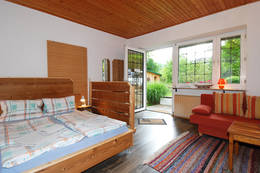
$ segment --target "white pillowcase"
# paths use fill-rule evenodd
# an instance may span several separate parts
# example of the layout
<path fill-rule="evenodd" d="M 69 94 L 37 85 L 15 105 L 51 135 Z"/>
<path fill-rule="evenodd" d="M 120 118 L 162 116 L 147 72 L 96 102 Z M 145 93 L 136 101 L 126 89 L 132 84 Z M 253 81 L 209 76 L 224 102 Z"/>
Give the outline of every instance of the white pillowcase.
<path fill-rule="evenodd" d="M 0 122 L 5 121 L 23 120 L 28 119 L 35 118 L 43 116 L 43 115 L 41 107 L 42 107 L 43 103 L 41 99 L 36 99 L 38 100 L 1 100 L 0 103 L 2 111 Z"/>
<path fill-rule="evenodd" d="M 45 115 L 52 115 L 64 113 L 71 112 L 75 110 L 75 97 L 73 96 L 67 96 L 69 97 L 55 98 L 44 98 L 42 99 L 44 104 L 44 111 L 43 111 Z"/>

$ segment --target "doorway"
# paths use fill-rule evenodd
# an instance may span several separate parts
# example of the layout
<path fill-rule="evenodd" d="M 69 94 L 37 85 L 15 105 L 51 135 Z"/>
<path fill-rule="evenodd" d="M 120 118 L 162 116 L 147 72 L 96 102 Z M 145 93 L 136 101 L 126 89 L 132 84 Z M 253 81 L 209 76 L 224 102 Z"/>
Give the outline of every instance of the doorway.
<path fill-rule="evenodd" d="M 172 53 L 173 49 L 172 47 L 169 47 L 165 48 L 152 50 L 147 52 L 147 61 L 146 65 L 147 69 L 147 110 L 164 113 L 171 114 L 173 113 L 172 108 L 172 74 L 172 70 L 173 66 L 172 61 Z"/>

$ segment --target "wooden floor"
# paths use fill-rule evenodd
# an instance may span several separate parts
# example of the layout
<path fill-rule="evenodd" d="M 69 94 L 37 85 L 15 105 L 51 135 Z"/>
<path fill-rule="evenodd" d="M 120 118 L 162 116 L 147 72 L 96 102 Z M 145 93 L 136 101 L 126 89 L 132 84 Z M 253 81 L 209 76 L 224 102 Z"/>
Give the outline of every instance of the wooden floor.
<path fill-rule="evenodd" d="M 136 125 L 137 130 L 134 137 L 134 146 L 129 149 L 91 168 L 83 173 L 156 173 L 158 172 L 149 167 L 143 164 L 144 160 L 149 159 L 151 155 L 159 149 L 170 141 L 175 138 L 182 133 L 186 131 L 191 131 L 197 133 L 197 126 L 190 124 L 188 120 L 183 119 L 179 118 L 172 118 L 172 116 L 168 114 L 154 112 L 148 111 L 144 111 L 142 112 L 136 113 L 135 118 L 136 116 Z M 166 121 L 167 125 L 138 125 L 137 118 L 142 118 L 140 117 L 162 118 Z"/>

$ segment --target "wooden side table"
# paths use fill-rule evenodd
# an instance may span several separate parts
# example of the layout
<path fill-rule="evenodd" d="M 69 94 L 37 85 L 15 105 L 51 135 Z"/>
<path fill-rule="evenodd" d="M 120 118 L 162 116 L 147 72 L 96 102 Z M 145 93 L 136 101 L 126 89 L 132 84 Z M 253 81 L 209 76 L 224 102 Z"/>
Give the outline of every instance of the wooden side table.
<path fill-rule="evenodd" d="M 255 145 L 259 145 L 260 147 L 260 124 L 250 123 L 234 121 L 228 130 L 229 136 L 229 169 L 232 170 L 233 166 L 233 146 L 235 141 L 235 153 L 237 156 L 239 146 L 238 142 L 242 142 Z"/>
<path fill-rule="evenodd" d="M 82 111 L 86 110 L 92 112 L 92 106 L 91 105 L 87 105 L 85 106 L 79 106 L 78 105 L 77 110 Z"/>

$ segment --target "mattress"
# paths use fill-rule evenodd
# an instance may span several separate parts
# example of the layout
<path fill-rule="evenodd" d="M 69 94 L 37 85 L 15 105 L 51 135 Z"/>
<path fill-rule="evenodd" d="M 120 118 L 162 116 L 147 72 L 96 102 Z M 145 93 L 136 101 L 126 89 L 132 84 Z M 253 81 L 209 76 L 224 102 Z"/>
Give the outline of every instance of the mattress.
<path fill-rule="evenodd" d="M 57 148 L 57 149 L 46 152 L 35 158 L 19 165 L 9 168 L 4 168 L 0 165 L 0 172 L 3 173 L 19 173 L 47 163 L 51 161 L 55 160 L 64 156 L 91 146 L 99 143 L 113 137 L 124 133 L 128 131 L 128 129 L 126 125 L 125 125 L 121 127 L 110 131 L 108 131 L 100 135 L 97 135 L 90 138 L 86 137 L 85 137 L 80 141 L 74 144 L 65 147 Z M 0 160 L 1 162 L 1 157 Z"/>

